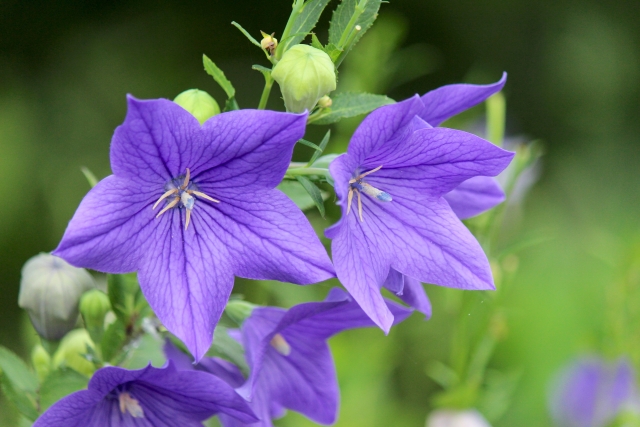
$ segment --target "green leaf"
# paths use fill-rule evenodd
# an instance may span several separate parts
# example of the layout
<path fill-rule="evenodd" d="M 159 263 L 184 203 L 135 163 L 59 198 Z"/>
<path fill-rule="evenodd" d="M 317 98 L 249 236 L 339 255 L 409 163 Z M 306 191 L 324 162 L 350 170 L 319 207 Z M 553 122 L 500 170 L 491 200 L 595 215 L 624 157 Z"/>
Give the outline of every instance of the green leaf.
<path fill-rule="evenodd" d="M 322 194 L 319 188 L 305 176 L 297 176 L 296 178 L 307 192 L 313 201 L 315 205 L 318 209 L 322 217 L 324 218 L 325 214 L 324 200 L 323 199 Z"/>
<path fill-rule="evenodd" d="M 206 72 L 214 78 L 214 79 L 221 87 L 226 93 L 228 98 L 231 99 L 235 97 L 235 89 L 231 83 L 226 77 L 224 73 L 220 68 L 216 66 L 214 62 L 210 60 L 207 56 L 203 54 L 203 64 Z"/>
<path fill-rule="evenodd" d="M 281 42 L 285 44 L 283 51 L 284 52 L 293 46 L 301 42 L 311 31 L 317 23 L 323 11 L 330 0 L 307 0 L 295 20 L 291 28 L 290 32 L 293 36 L 281 41 Z"/>
<path fill-rule="evenodd" d="M 160 339 L 149 334 L 145 334 L 131 344 L 132 350 L 128 352 L 127 359 L 120 365 L 123 367 L 129 369 L 141 369 L 145 367 L 150 363 L 155 367 L 162 367 L 166 361 L 166 357 L 163 350 L 163 341 Z"/>
<path fill-rule="evenodd" d="M 395 103 L 394 100 L 383 95 L 379 95 L 364 93 L 341 93 L 332 98 L 332 104 L 331 108 L 323 110 L 316 116 L 310 116 L 308 123 L 311 124 L 323 125 L 337 122 L 342 119 L 368 113 L 382 106 Z"/>
<path fill-rule="evenodd" d="M 212 346 L 207 353 L 208 356 L 220 357 L 236 365 L 242 372 L 246 376 L 248 376 L 249 368 L 246 362 L 243 346 L 228 335 L 228 328 L 218 325 L 214 331 L 214 337 Z"/>
<path fill-rule="evenodd" d="M 245 30 L 241 25 L 234 21 L 232 21 L 231 24 L 240 30 L 245 36 L 249 41 L 258 47 L 262 50 L 263 49 L 261 44 L 254 38 L 250 35 L 248 31 Z"/>
<path fill-rule="evenodd" d="M 313 164 L 322 154 L 326 148 L 328 144 L 330 137 L 331 133 L 329 129 L 323 138 L 319 146 L 319 151 L 315 152 L 309 161 L 309 165 Z"/>
<path fill-rule="evenodd" d="M 121 349 L 125 342 L 126 338 L 126 327 L 124 323 L 121 319 L 118 319 L 109 325 L 105 331 L 101 343 L 101 347 L 103 360 L 107 362 L 111 362 Z"/>
<path fill-rule="evenodd" d="M 284 180 L 276 187 L 281 191 L 294 202 L 299 209 L 303 211 L 313 208 L 315 205 L 315 203 L 311 197 L 301 184 L 297 181 L 289 180 Z"/>
<path fill-rule="evenodd" d="M 83 375 L 72 369 L 58 369 L 50 374 L 41 385 L 40 392 L 40 411 L 43 412 L 59 400 L 77 391 L 87 388 L 89 379 Z"/>
<path fill-rule="evenodd" d="M 371 26 L 377 17 L 382 0 L 343 0 L 334 12 L 330 23 L 329 34 L 329 42 L 337 46 L 345 49 L 345 55 L 353 47 Z M 356 24 L 362 29 L 354 34 Z"/>
<path fill-rule="evenodd" d="M 302 139 L 301 139 L 297 142 L 303 145 L 305 145 L 312 148 L 320 153 L 322 152 L 322 149 L 317 145 L 309 141 Z"/>
<path fill-rule="evenodd" d="M 37 391 L 39 385 L 37 377 L 18 356 L 6 348 L 0 345 L 0 384 L 3 391 L 6 396 L 17 408 L 22 414 L 31 420 L 35 420 L 38 416 L 36 399 Z"/>
<path fill-rule="evenodd" d="M 34 421 L 38 417 L 37 404 L 35 398 L 35 394 L 18 389 L 16 387 L 5 373 L 0 374 L 0 385 L 3 392 L 9 401 L 10 401 L 15 405 L 19 412 L 32 421 Z"/>

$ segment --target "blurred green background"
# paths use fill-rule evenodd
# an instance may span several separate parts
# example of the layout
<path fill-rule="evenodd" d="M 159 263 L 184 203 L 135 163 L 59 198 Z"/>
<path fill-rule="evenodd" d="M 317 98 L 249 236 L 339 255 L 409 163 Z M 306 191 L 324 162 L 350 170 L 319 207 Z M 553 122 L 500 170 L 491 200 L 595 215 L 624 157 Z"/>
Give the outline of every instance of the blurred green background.
<path fill-rule="evenodd" d="M 515 280 L 505 302 L 509 321 L 508 336 L 498 347 L 490 367 L 522 374 L 511 405 L 496 426 L 542 427 L 550 425 L 545 404 L 549 381 L 558 368 L 579 353 L 601 350 L 606 330 L 607 290 L 620 280 L 638 247 L 640 210 L 640 7 L 637 0 L 600 1 L 476 0 L 396 0 L 382 6 L 378 27 L 367 34 L 341 70 L 339 89 L 369 90 L 400 99 L 453 82 L 489 83 L 507 71 L 508 132 L 542 140 L 546 151 L 542 175 L 504 237 L 511 242 L 541 235 L 549 239 L 520 253 Z M 54 248 L 88 186 L 79 168 L 87 165 L 99 178 L 109 174 L 109 143 L 114 128 L 124 120 L 126 93 L 142 98 L 173 97 L 185 89 L 197 87 L 224 101 L 222 92 L 202 69 L 202 52 L 212 58 L 235 84 L 241 108 L 257 107 L 264 78 L 249 66 L 266 63 L 263 55 L 229 24 L 235 19 L 258 38 L 258 30 L 281 32 L 290 11 L 290 0 L 220 2 L 215 0 L 153 1 L 3 0 L 0 4 L 0 312 L 0 343 L 25 356 L 33 336 L 17 301 L 21 265 L 31 256 Z M 385 338 L 379 330 L 350 331 L 332 340 L 343 394 L 338 426 L 422 426 L 431 407 L 430 398 L 439 388 L 424 372 L 430 360 L 446 358 L 453 319 L 445 306 L 450 291 L 428 286 L 434 305 L 434 318 L 426 323 L 416 314 Z M 292 304 L 320 292 L 287 285 L 243 285 L 241 290 L 256 300 Z M 0 398 L 0 426 L 13 426 L 16 419 L 12 409 Z M 341 124 L 332 151 L 342 150 L 353 121 Z M 275 87 L 268 106 L 283 109 Z M 325 40 L 329 7 L 317 32 Z M 298 416 L 286 418 L 281 425 L 305 425 Z M 323 128 L 310 129 L 309 139 L 319 141 Z M 314 222 L 320 230 L 330 223 L 315 216 Z"/>

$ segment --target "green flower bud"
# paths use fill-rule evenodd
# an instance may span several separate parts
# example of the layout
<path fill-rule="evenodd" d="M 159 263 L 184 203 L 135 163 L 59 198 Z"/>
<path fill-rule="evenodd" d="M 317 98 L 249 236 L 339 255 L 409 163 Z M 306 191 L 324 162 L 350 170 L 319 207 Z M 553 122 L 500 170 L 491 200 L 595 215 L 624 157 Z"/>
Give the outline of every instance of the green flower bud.
<path fill-rule="evenodd" d="M 336 89 L 336 80 L 335 67 L 329 56 L 322 50 L 303 44 L 298 44 L 286 51 L 281 59 L 272 71 L 272 77 L 278 82 L 288 111 L 297 113 L 313 109 L 319 99 L 328 93 Z"/>
<path fill-rule="evenodd" d="M 94 342 L 100 342 L 104 329 L 104 322 L 106 314 L 111 310 L 111 306 L 108 296 L 103 292 L 97 289 L 94 289 L 84 293 L 80 301 L 80 311 L 88 331 L 91 337 Z"/>
<path fill-rule="evenodd" d="M 321 98 L 320 98 L 318 102 L 318 106 L 321 108 L 328 108 L 332 106 L 332 99 L 327 95 L 326 95 Z"/>
<path fill-rule="evenodd" d="M 245 319 L 249 317 L 256 306 L 255 305 L 239 299 L 229 300 L 225 308 L 226 314 L 235 322 L 239 325 L 241 325 Z"/>
<path fill-rule="evenodd" d="M 78 303 L 81 296 L 85 291 L 94 287 L 94 281 L 92 277 L 86 270 L 72 266 L 62 259 L 50 254 L 43 253 L 28 260 L 22 270 L 18 305 L 27 311 L 34 327 L 40 336 L 49 341 L 58 341 L 75 326 L 78 316 Z"/>
<path fill-rule="evenodd" d="M 42 345 L 38 344 L 33 348 L 31 356 L 32 363 L 41 382 L 49 375 L 51 369 L 51 358 L 49 354 Z"/>
<path fill-rule="evenodd" d="M 53 357 L 53 367 L 56 369 L 62 366 L 68 367 L 78 372 L 87 376 L 91 376 L 95 370 L 95 365 L 84 356 L 95 347 L 86 329 L 77 329 L 70 332 L 61 340 L 60 345 Z"/>
<path fill-rule="evenodd" d="M 210 118 L 220 113 L 220 107 L 213 97 L 210 96 L 207 92 L 196 89 L 190 89 L 183 92 L 176 97 L 173 101 L 192 114 L 202 124 Z"/>

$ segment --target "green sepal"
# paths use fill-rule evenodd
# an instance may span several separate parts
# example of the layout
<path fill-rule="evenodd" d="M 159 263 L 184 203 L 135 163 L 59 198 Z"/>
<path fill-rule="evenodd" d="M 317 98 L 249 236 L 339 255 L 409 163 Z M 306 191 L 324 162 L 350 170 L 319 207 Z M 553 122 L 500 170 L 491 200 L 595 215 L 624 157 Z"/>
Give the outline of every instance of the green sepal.
<path fill-rule="evenodd" d="M 89 379 L 85 376 L 72 369 L 61 368 L 51 372 L 47 378 L 43 382 L 40 388 L 40 412 L 45 412 L 48 408 L 61 399 L 77 391 L 86 389 L 88 384 Z"/>
<path fill-rule="evenodd" d="M 231 24 L 240 30 L 250 42 L 258 47 L 262 50 L 263 50 L 261 43 L 251 36 L 249 32 L 244 29 L 240 24 L 232 20 Z"/>
<path fill-rule="evenodd" d="M 311 46 L 321 50 L 325 50 L 324 46 L 322 44 L 315 33 L 311 33 L 312 39 Z"/>
<path fill-rule="evenodd" d="M 265 78 L 266 78 L 270 77 L 272 69 L 259 65 L 255 64 L 253 66 L 252 64 L 252 69 L 258 71 L 262 73 Z"/>
<path fill-rule="evenodd" d="M 107 327 L 104 333 L 100 344 L 102 353 L 102 357 L 105 362 L 111 362 L 118 354 L 124 345 L 127 336 L 125 323 L 121 319 L 117 319 Z"/>
<path fill-rule="evenodd" d="M 135 273 L 127 274 L 109 274 L 107 278 L 108 288 L 107 294 L 109 298 L 112 309 L 118 318 L 123 320 L 123 323 L 127 323 L 135 309 L 136 303 L 136 296 L 139 291 L 139 285 Z"/>
<path fill-rule="evenodd" d="M 81 170 L 87 181 L 91 187 L 92 188 L 96 186 L 98 182 L 98 180 L 96 177 L 89 168 L 83 166 L 82 168 L 81 166 Z"/>
<path fill-rule="evenodd" d="M 0 346 L 0 382 L 2 389 L 6 396 L 17 408 L 23 415 L 32 420 L 36 419 L 38 415 L 37 406 L 37 390 L 39 385 L 37 377 L 19 357 L 5 347 Z"/>
<path fill-rule="evenodd" d="M 297 176 L 296 178 L 307 192 L 313 201 L 318 210 L 323 218 L 325 217 L 325 212 L 324 201 L 320 189 L 308 178 L 304 176 Z"/>
<path fill-rule="evenodd" d="M 238 110 L 239 107 L 235 98 L 235 89 L 231 82 L 226 77 L 223 71 L 209 58 L 203 54 L 203 63 L 205 71 L 216 81 L 225 92 L 228 98 L 225 104 L 224 111 Z"/>
<path fill-rule="evenodd" d="M 242 345 L 228 335 L 228 328 L 218 325 L 214 331 L 214 337 L 212 346 L 209 350 L 206 355 L 210 357 L 219 357 L 228 361 L 237 366 L 247 378 L 249 374 L 249 368 L 246 362 L 244 350 Z"/>
<path fill-rule="evenodd" d="M 332 107 L 320 110 L 319 112 L 310 116 L 308 120 L 308 124 L 324 125 L 337 122 L 344 118 L 352 117 L 368 113 L 382 106 L 395 103 L 395 101 L 387 96 L 365 93 L 351 93 L 347 92 L 338 94 L 332 97 Z"/>
<path fill-rule="evenodd" d="M 308 164 L 310 165 L 315 163 L 322 154 L 326 148 L 330 139 L 331 132 L 329 129 L 318 146 L 319 150 L 313 154 Z"/>
<path fill-rule="evenodd" d="M 311 142 L 304 139 L 301 139 L 296 142 L 309 147 L 310 147 L 317 151 L 317 152 L 322 153 L 322 149 L 317 145 Z"/>

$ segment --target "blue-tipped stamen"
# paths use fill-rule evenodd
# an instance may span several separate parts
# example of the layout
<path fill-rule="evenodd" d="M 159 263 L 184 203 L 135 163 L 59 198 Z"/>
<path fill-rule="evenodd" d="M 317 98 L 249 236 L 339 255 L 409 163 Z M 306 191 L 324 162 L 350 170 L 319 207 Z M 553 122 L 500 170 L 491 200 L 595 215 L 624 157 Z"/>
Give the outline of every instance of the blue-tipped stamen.
<path fill-rule="evenodd" d="M 381 169 L 382 165 L 374 169 L 363 173 L 354 178 L 349 181 L 350 186 L 348 196 L 347 216 L 350 212 L 354 192 L 357 196 L 358 200 L 358 212 L 360 220 L 363 222 L 361 193 L 363 193 L 382 202 L 389 202 L 393 200 L 390 194 L 374 187 L 367 183 L 363 179 L 364 177 Z"/>

